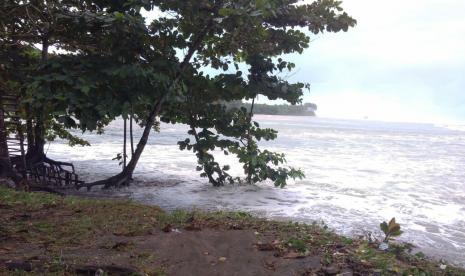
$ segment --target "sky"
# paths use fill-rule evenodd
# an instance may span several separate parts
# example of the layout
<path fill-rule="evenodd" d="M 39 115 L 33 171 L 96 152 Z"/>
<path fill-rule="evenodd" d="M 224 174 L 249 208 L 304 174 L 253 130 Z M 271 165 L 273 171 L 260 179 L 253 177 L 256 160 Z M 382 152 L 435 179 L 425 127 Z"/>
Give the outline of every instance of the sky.
<path fill-rule="evenodd" d="M 301 55 L 289 55 L 286 59 L 296 64 L 296 71 L 291 74 L 288 80 L 311 83 L 311 91 L 304 96 L 304 102 L 312 102 L 318 105 L 317 116 L 350 119 L 364 119 L 388 121 L 465 124 L 465 0 L 343 0 L 342 6 L 346 12 L 357 20 L 357 25 L 346 32 L 311 35 L 310 47 Z M 152 11 L 145 14 L 148 20 L 157 16 L 157 12 Z M 303 2 L 311 2 L 314 0 L 303 0 Z M 259 102 L 268 102 L 262 98 Z"/>
<path fill-rule="evenodd" d="M 308 82 L 312 85 L 311 92 L 305 96 L 304 102 L 315 102 L 319 106 L 318 115 L 322 117 L 330 117 L 356 119 L 366 118 L 375 120 L 442 123 L 465 123 L 465 0 L 424 0 L 420 1 L 392 0 L 345 0 L 341 6 L 358 21 L 356 27 L 351 29 L 346 33 L 312 35 L 310 48 L 302 55 L 288 57 L 297 64 L 297 71 L 289 80 Z"/>

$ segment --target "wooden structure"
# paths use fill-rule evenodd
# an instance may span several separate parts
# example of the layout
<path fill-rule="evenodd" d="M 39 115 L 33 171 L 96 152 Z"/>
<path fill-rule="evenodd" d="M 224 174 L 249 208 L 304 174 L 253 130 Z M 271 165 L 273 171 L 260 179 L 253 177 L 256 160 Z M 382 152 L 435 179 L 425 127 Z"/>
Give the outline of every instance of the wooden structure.
<path fill-rule="evenodd" d="M 79 178 L 75 171 L 73 164 L 64 162 L 60 162 L 49 159 L 44 155 L 41 160 L 30 165 L 26 158 L 26 147 L 20 114 L 19 99 L 14 95 L 2 94 L 0 97 L 0 164 L 3 170 L 11 170 L 22 175 L 24 179 L 28 179 L 43 186 L 51 186 L 63 188 L 78 187 L 84 183 Z"/>
<path fill-rule="evenodd" d="M 12 179 L 16 185 L 21 185 L 25 179 L 24 176 L 22 176 L 15 170 L 11 161 L 11 155 L 9 149 L 12 141 L 10 135 L 11 130 L 11 125 L 9 120 L 5 120 L 5 118 L 9 113 L 8 97 L 0 93 L 0 157 L 0 176 Z M 14 155 L 14 150 L 12 147 L 12 152 Z"/>
<path fill-rule="evenodd" d="M 84 182 L 79 179 L 78 175 L 75 173 L 75 169 L 73 163 L 60 162 L 44 158 L 44 160 L 40 162 L 34 164 L 28 168 L 29 175 L 36 183 L 40 183 L 42 185 L 50 185 L 55 187 L 64 188 L 79 188 Z"/>
<path fill-rule="evenodd" d="M 4 146 L 6 143 L 9 160 L 14 169 L 19 173 L 26 177 L 26 171 L 25 148 L 23 132 L 21 128 L 21 121 L 19 111 L 19 106 L 18 99 L 13 95 L 2 95 L 0 100 L 1 102 L 4 128 L 2 128 L 4 141 L 3 140 Z"/>
<path fill-rule="evenodd" d="M 11 171 L 11 165 L 9 157 L 8 147 L 6 137 L 7 136 L 6 132 L 6 128 L 4 122 L 4 113 L 2 109 L 0 109 L 0 177 L 6 177 L 10 175 Z"/>

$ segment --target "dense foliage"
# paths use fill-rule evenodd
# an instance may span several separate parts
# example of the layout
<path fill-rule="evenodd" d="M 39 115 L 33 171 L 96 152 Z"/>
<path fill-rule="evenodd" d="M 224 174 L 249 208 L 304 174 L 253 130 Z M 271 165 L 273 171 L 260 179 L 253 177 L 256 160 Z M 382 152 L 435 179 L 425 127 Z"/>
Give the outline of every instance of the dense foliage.
<path fill-rule="evenodd" d="M 257 141 L 276 139 L 277 131 L 262 128 L 252 120 L 252 111 L 245 108 L 227 108 L 227 102 L 255 99 L 259 94 L 271 100 L 281 99 L 293 105 L 300 103 L 304 91 L 309 88 L 308 84 L 290 82 L 280 77 L 284 71 L 290 71 L 296 66 L 282 58 L 284 54 L 301 53 L 310 45 L 309 33 L 346 31 L 356 22 L 340 8 L 341 1 L 318 0 L 310 4 L 303 4 L 296 0 L 204 0 L 200 1 L 160 0 L 79 1 L 75 0 L 57 1 L 33 1 L 5 0 L 0 6 L 2 83 L 1 89 L 21 93 L 24 105 L 31 155 L 43 154 L 43 144 L 48 134 L 70 139 L 73 144 L 84 144 L 66 131 L 70 128 L 78 128 L 84 131 L 102 130 L 105 125 L 119 116 L 135 118 L 145 130 L 124 172 L 111 178 L 88 185 L 122 185 L 129 181 L 147 142 L 148 136 L 158 117 L 167 122 L 188 124 L 190 128 L 188 139 L 179 142 L 180 148 L 191 150 L 198 156 L 199 169 L 215 186 L 237 179 L 227 174 L 228 166 L 216 163 L 212 152 L 221 150 L 224 154 L 235 154 L 243 165 L 248 182 L 252 183 L 269 180 L 282 187 L 288 179 L 304 176 L 299 170 L 281 167 L 285 160 L 284 155 L 258 149 Z M 151 10 L 156 15 L 152 22 L 146 22 L 141 9 Z"/>

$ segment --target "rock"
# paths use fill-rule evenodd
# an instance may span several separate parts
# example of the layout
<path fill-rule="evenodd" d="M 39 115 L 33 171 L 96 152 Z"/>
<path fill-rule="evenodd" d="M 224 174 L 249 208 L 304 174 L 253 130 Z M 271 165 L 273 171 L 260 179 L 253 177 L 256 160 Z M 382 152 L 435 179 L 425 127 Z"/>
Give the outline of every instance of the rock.
<path fill-rule="evenodd" d="M 15 188 L 16 186 L 15 184 L 11 179 L 7 178 L 0 178 L 0 186 L 2 186 L 8 188 Z"/>
<path fill-rule="evenodd" d="M 327 275 L 337 275 L 340 271 L 340 270 L 337 266 L 331 265 L 329 266 L 328 266 L 322 269 L 326 276 Z"/>
<path fill-rule="evenodd" d="M 276 270 L 275 261 L 274 259 L 269 259 L 267 260 L 268 259 L 264 260 L 264 265 L 266 269 L 274 271 Z"/>
<path fill-rule="evenodd" d="M 162 230 L 163 232 L 168 233 L 172 231 L 172 227 L 171 224 L 167 224 Z"/>
<path fill-rule="evenodd" d="M 201 227 L 194 223 L 192 223 L 188 225 L 184 228 L 186 231 L 198 231 L 202 230 Z"/>
<path fill-rule="evenodd" d="M 273 244 L 267 243 L 263 244 L 261 243 L 257 243 L 256 246 L 259 251 L 272 251 L 276 248 L 275 247 Z"/>
<path fill-rule="evenodd" d="M 84 266 L 75 266 L 74 268 L 74 272 L 79 275 L 83 275 L 81 274 L 88 275 L 145 275 L 137 270 L 137 269 L 130 267 L 125 267 L 113 265 L 105 266 L 99 266 L 88 265 Z"/>
<path fill-rule="evenodd" d="M 238 224 L 231 224 L 229 227 L 229 229 L 236 230 L 243 230 L 244 228 L 244 227 Z"/>
<path fill-rule="evenodd" d="M 228 259 L 225 257 L 220 257 L 218 260 L 221 262 L 224 262 Z"/>
<path fill-rule="evenodd" d="M 9 261 L 5 263 L 6 268 L 9 270 L 22 270 L 28 272 L 32 271 L 32 263 L 28 262 L 16 261 Z"/>
<path fill-rule="evenodd" d="M 353 276 L 353 271 L 349 269 L 345 269 L 338 274 L 340 276 Z"/>

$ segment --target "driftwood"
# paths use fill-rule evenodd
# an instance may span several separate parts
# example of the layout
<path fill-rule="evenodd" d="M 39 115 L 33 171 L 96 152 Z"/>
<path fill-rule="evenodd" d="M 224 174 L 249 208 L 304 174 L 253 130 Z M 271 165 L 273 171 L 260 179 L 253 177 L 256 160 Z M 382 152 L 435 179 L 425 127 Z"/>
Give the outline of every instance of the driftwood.
<path fill-rule="evenodd" d="M 107 179 L 90 183 L 86 183 L 78 184 L 76 187 L 78 190 L 82 188 L 86 188 L 89 192 L 93 187 L 98 186 L 103 186 L 104 190 L 112 187 L 116 187 L 129 186 L 129 184 L 132 180 L 132 172 L 127 172 L 128 167 L 126 167 L 126 169 L 122 172 L 118 174 Z"/>
<path fill-rule="evenodd" d="M 78 275 L 87 275 L 91 276 L 98 275 L 145 275 L 136 269 L 132 267 L 119 266 L 115 265 L 104 265 L 100 266 L 94 265 L 70 265 L 72 266 L 67 266 L 66 270 L 70 272 L 74 273 Z M 28 272 L 35 271 L 43 271 L 47 264 L 47 263 L 43 261 L 37 262 L 14 260 L 4 261 L 3 264 L 5 268 L 11 271 L 15 271 L 16 270 Z"/>
<path fill-rule="evenodd" d="M 92 265 L 88 266 L 74 266 L 74 272 L 79 275 L 114 275 L 144 275 L 144 274 L 131 267 L 126 267 L 113 265 L 101 266 L 97 266 Z"/>
<path fill-rule="evenodd" d="M 33 270 L 33 265 L 31 262 L 15 261 L 8 261 L 6 262 L 5 263 L 5 267 L 9 270 L 13 271 L 16 270 L 20 270 L 24 271 L 29 272 Z"/>

